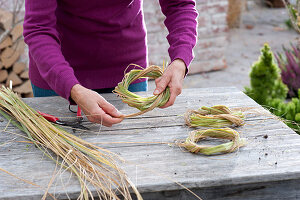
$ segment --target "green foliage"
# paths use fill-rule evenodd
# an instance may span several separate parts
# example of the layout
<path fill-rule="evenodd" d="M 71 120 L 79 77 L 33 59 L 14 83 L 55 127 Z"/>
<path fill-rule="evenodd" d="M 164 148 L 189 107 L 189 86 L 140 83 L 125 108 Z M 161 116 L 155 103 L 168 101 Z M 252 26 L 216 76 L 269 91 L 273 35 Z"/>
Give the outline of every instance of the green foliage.
<path fill-rule="evenodd" d="M 280 99 L 273 99 L 269 101 L 269 105 L 271 108 L 271 110 L 270 111 L 276 115 L 284 119 L 285 123 L 290 127 L 294 129 L 295 129 L 296 132 L 300 133 L 300 99 L 299 95 L 297 98 L 293 98 L 287 103 L 284 101 Z"/>
<path fill-rule="evenodd" d="M 254 100 L 258 103 L 262 105 L 267 105 L 270 100 L 276 98 L 281 99 L 285 99 L 287 94 L 288 89 L 282 82 L 280 78 L 280 71 L 278 67 L 275 63 L 273 53 L 272 53 L 268 44 L 265 44 L 261 51 L 261 55 L 258 61 L 253 64 L 250 74 L 250 87 L 245 87 L 245 93 Z"/>
<path fill-rule="evenodd" d="M 271 112 L 280 117 L 286 120 L 283 121 L 290 127 L 293 128 L 296 132 L 300 133 L 300 115 L 300 89 L 299 89 L 297 98 L 292 98 L 287 104 L 285 101 L 287 94 L 288 90 L 286 85 L 282 81 L 280 77 L 280 71 L 279 67 L 275 64 L 273 55 L 271 51 L 269 45 L 265 44 L 261 51 L 261 55 L 258 61 L 253 64 L 250 74 L 250 87 L 245 87 L 245 93 L 254 100 L 258 103 L 269 108 Z"/>
<path fill-rule="evenodd" d="M 291 20 L 289 19 L 284 22 L 288 29 L 293 29 L 293 25 Z"/>
<path fill-rule="evenodd" d="M 300 18 L 298 17 L 300 12 L 300 1 L 298 0 L 293 4 L 288 0 L 283 0 L 283 4 L 284 3 L 289 15 L 290 20 L 286 22 L 286 25 L 289 26 L 293 27 L 296 31 L 300 33 Z"/>

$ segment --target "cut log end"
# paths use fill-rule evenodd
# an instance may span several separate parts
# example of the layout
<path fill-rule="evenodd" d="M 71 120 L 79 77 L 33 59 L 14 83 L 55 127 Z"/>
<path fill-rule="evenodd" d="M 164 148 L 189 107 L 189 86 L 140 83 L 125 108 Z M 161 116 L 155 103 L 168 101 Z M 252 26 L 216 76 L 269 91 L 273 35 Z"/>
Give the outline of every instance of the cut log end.
<path fill-rule="evenodd" d="M 22 84 L 23 81 L 21 79 L 16 73 L 12 71 L 13 72 L 10 72 L 7 78 L 6 82 L 6 86 L 9 87 L 10 81 L 11 79 L 12 83 L 13 88 L 14 86 L 18 86 L 18 85 Z"/>
<path fill-rule="evenodd" d="M 22 72 L 20 76 L 22 79 L 29 79 L 29 73 L 27 69 L 25 72 L 24 70 L 23 74 Z"/>
<path fill-rule="evenodd" d="M 13 45 L 13 43 L 11 37 L 7 36 L 0 44 L 0 50 Z"/>
<path fill-rule="evenodd" d="M 11 29 L 13 22 L 13 14 L 11 12 L 1 9 L 0 10 L 0 28 L 5 29 L 3 30 L 7 30 Z"/>
<path fill-rule="evenodd" d="M 18 93 L 23 94 L 28 94 L 32 93 L 32 89 L 30 80 L 28 80 L 26 81 L 19 86 L 14 88 L 13 90 Z"/>
<path fill-rule="evenodd" d="M 13 69 L 12 69 L 16 74 L 20 74 L 25 71 L 26 67 L 26 64 L 22 62 L 17 62 L 13 65 Z"/>
<path fill-rule="evenodd" d="M 12 41 L 14 42 L 22 36 L 23 30 L 23 25 L 24 24 L 20 23 L 18 24 L 12 29 L 11 33 L 10 33 L 12 37 Z"/>
<path fill-rule="evenodd" d="M 7 70 L 0 70 L 0 82 L 4 82 L 8 77 L 8 73 Z"/>

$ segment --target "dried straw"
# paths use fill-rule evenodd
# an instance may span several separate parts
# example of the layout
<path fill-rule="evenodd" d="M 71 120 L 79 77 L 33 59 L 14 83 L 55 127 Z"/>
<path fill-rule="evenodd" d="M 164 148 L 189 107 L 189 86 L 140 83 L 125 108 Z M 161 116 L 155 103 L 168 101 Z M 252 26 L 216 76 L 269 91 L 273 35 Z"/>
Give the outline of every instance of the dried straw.
<path fill-rule="evenodd" d="M 142 97 L 136 94 L 129 91 L 128 88 L 131 83 L 138 79 L 143 78 L 154 78 L 154 79 L 158 78 L 162 76 L 163 72 L 159 66 L 155 66 L 153 65 L 148 67 L 144 69 L 140 66 L 135 64 L 130 64 L 127 68 L 131 66 L 133 66 L 141 68 L 142 69 L 134 69 L 127 73 L 125 75 L 122 81 L 115 88 L 114 93 L 115 93 L 120 97 L 123 102 L 128 104 L 129 106 L 134 107 L 140 110 L 140 112 L 123 116 L 125 118 L 134 117 L 145 113 L 152 110 L 157 107 L 161 107 L 162 106 L 168 102 L 170 96 L 170 92 L 168 86 L 163 92 L 158 95 L 156 95 L 149 97 Z"/>
<path fill-rule="evenodd" d="M 217 106 L 207 107 L 204 106 L 197 110 L 189 110 L 184 114 L 186 124 L 190 127 L 196 127 L 200 126 L 211 127 L 219 128 L 233 125 L 237 126 L 241 126 L 244 125 L 244 115 L 240 111 L 238 112 L 233 113 L 229 108 L 223 105 L 215 105 Z"/>
<path fill-rule="evenodd" d="M 187 139 L 182 143 L 180 143 L 177 145 L 185 148 L 189 151 L 193 153 L 199 153 L 207 155 L 210 155 L 224 153 L 228 153 L 233 152 L 240 147 L 245 145 L 246 141 L 244 138 L 241 139 L 238 132 L 230 128 L 226 128 L 222 129 L 215 129 L 197 130 L 191 131 Z M 231 142 L 229 142 L 219 145 L 215 146 L 207 145 L 198 145 L 197 142 L 204 139 L 209 137 L 213 138 L 226 139 L 231 140 Z"/>
<path fill-rule="evenodd" d="M 55 154 L 60 157 L 62 161 L 58 163 L 76 175 L 81 186 L 81 192 L 78 198 L 80 200 L 94 199 L 93 195 L 89 187 L 96 189 L 99 199 L 132 199 L 129 189 L 131 187 L 139 200 L 143 198 L 141 196 L 133 184 L 128 178 L 123 170 L 119 168 L 116 162 L 121 160 L 118 156 L 107 150 L 94 145 L 83 140 L 67 132 L 61 128 L 52 124 L 45 119 L 33 109 L 26 104 L 10 89 L 3 87 L 0 90 L 0 113 L 20 129 L 26 133 L 33 143 L 51 159 L 57 162 L 57 160 L 46 150 L 49 149 Z M 123 196 L 121 198 L 117 195 Z"/>

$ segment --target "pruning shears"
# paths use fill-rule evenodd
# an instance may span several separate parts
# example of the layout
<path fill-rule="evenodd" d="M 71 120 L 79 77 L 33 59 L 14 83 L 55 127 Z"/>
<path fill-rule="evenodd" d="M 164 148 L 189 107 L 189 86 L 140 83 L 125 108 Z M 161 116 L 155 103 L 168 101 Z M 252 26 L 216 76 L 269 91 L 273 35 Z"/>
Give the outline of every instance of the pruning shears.
<path fill-rule="evenodd" d="M 83 120 L 81 108 L 78 105 L 77 114 L 77 120 L 73 121 L 64 121 L 59 119 L 59 118 L 49 114 L 38 111 L 37 112 L 47 120 L 50 122 L 60 125 L 64 126 L 68 126 L 72 128 L 74 133 L 76 129 L 87 130 L 89 130 L 90 129 L 82 125 L 81 124 Z"/>

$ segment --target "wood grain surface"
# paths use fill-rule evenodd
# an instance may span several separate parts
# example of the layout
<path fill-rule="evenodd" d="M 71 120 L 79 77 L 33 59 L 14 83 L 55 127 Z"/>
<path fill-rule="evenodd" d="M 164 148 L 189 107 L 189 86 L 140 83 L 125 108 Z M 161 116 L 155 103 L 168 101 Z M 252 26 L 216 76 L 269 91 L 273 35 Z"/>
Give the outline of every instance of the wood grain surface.
<path fill-rule="evenodd" d="M 173 106 L 165 109 L 156 109 L 141 116 L 125 120 L 121 123 L 110 128 L 89 123 L 85 118 L 84 125 L 90 128 L 90 132 L 77 130 L 74 134 L 88 141 L 115 152 L 124 159 L 124 163 L 120 163 L 145 199 L 197 199 L 183 188 L 179 183 L 195 192 L 203 199 L 300 199 L 300 137 L 283 123 L 240 91 L 233 87 L 215 88 L 184 89 Z M 41 187 L 36 187 L 21 181 L 5 173 L 0 170 L 0 200 L 21 199 L 41 199 L 53 174 L 55 163 L 49 159 L 32 144 L 21 142 L 26 141 L 25 134 L 10 125 L 6 127 L 9 121 L 3 120 L 0 125 L 0 168 L 6 170 L 20 178 L 30 181 Z M 202 106 L 211 106 L 220 104 L 228 106 L 233 109 L 243 109 L 246 115 L 246 122 L 245 126 L 237 128 L 241 136 L 247 139 L 247 145 L 236 152 L 227 155 L 207 156 L 192 154 L 175 145 L 176 141 L 184 140 L 192 129 L 184 125 L 183 113 L 188 109 L 196 109 Z M 65 120 L 73 120 L 75 115 L 68 110 L 68 102 L 60 97 L 47 97 L 45 98 L 29 98 L 24 100 L 35 109 L 58 116 Z M 59 199 L 76 199 L 81 188 L 75 177 L 68 172 L 61 169 L 49 191 Z M 125 114 L 133 113 L 137 111 L 123 103 L 113 94 L 102 94 L 105 98 Z M 139 93 L 145 96 L 152 93 Z M 207 141 L 207 143 L 216 143 L 216 141 Z M 268 134 L 268 138 L 263 137 Z"/>

